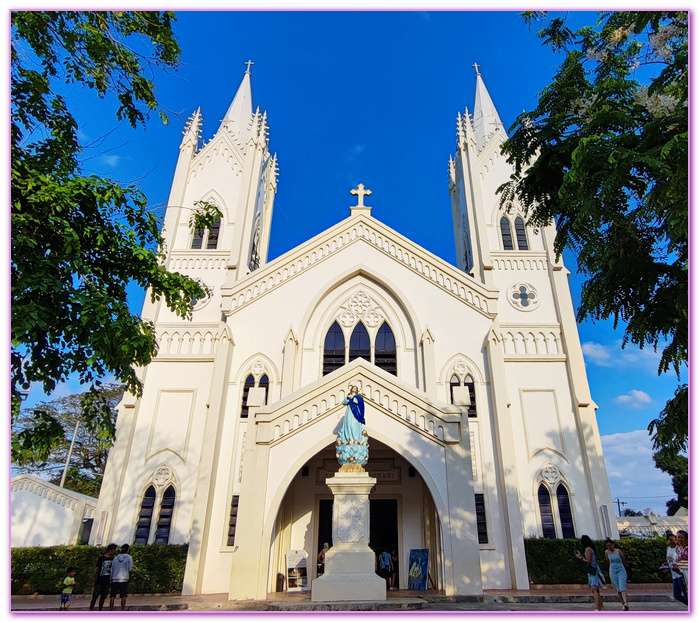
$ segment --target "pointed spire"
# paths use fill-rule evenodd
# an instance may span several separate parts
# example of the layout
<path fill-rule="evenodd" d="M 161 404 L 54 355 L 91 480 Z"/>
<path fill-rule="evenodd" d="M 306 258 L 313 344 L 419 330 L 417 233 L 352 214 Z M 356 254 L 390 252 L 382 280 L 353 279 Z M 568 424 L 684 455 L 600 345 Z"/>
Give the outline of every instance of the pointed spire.
<path fill-rule="evenodd" d="M 247 61 L 248 68 L 245 72 L 242 80 L 231 104 L 224 118 L 221 123 L 220 130 L 225 127 L 232 129 L 236 128 L 240 133 L 243 128 L 248 128 L 253 113 L 252 102 L 252 91 L 250 77 L 250 65 L 253 61 Z"/>
<path fill-rule="evenodd" d="M 481 149 L 490 137 L 500 128 L 505 136 L 505 129 L 486 87 L 479 69 L 479 65 L 475 63 L 474 66 L 476 70 L 476 90 L 473 121 L 473 127 L 478 149 Z"/>
<path fill-rule="evenodd" d="M 202 117 L 200 108 L 198 107 L 196 111 L 189 118 L 183 130 L 183 138 L 181 144 L 181 149 L 186 146 L 192 146 L 196 152 L 201 137 Z"/>

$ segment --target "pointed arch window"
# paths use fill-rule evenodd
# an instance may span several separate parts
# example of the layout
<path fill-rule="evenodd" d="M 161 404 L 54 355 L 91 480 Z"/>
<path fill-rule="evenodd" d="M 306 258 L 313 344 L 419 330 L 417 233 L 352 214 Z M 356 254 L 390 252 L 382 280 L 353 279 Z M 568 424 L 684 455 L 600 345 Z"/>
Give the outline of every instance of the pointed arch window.
<path fill-rule="evenodd" d="M 520 217 L 516 217 L 515 222 L 515 228 L 517 244 L 519 250 L 528 250 L 528 244 L 525 226 L 523 219 Z"/>
<path fill-rule="evenodd" d="M 469 418 L 477 418 L 477 409 L 476 400 L 475 385 L 471 375 L 467 374 L 464 378 L 460 378 L 457 374 L 453 374 L 449 381 L 450 401 L 451 404 L 455 404 L 454 391 L 454 387 L 464 386 L 468 388 L 469 404 L 467 408 L 467 414 Z"/>
<path fill-rule="evenodd" d="M 342 331 L 337 322 L 334 322 L 326 334 L 324 345 L 323 370 L 323 376 L 341 367 L 345 364 L 345 339 Z"/>
<path fill-rule="evenodd" d="M 218 241 L 219 237 L 221 222 L 220 216 L 212 225 L 208 232 L 206 248 L 209 250 L 216 249 L 218 245 Z"/>
<path fill-rule="evenodd" d="M 141 507 L 138 518 L 134 540 L 134 545 L 144 545 L 148 543 L 150 532 L 156 497 L 156 493 L 155 489 L 151 484 L 147 489 L 142 500 Z"/>
<path fill-rule="evenodd" d="M 470 403 L 468 407 L 468 417 L 476 417 L 477 415 L 476 405 L 475 386 L 474 382 L 471 376 L 467 375 L 465 378 L 465 383 L 464 383 L 467 388 L 469 393 Z"/>
<path fill-rule="evenodd" d="M 360 357 L 370 361 L 370 341 L 368 333 L 364 325 L 360 322 L 356 326 L 350 338 L 350 348 L 349 357 L 350 361 Z"/>
<path fill-rule="evenodd" d="M 246 380 L 243 388 L 242 397 L 242 401 L 240 415 L 241 418 L 247 418 L 249 413 L 249 409 L 247 403 L 248 395 L 251 388 L 255 386 L 255 380 L 253 376 L 249 375 Z"/>
<path fill-rule="evenodd" d="M 503 247 L 504 250 L 514 250 L 513 241 L 510 221 L 505 215 L 501 219 L 500 224 Z"/>
<path fill-rule="evenodd" d="M 572 512 L 570 502 L 568 491 L 564 485 L 560 483 L 556 490 L 558 510 L 562 533 L 562 538 L 575 538 L 575 532 L 573 522 Z"/>
<path fill-rule="evenodd" d="M 168 545 L 171 526 L 176 497 L 176 490 L 171 484 L 165 491 L 162 498 L 158 520 L 156 527 L 154 545 Z"/>
<path fill-rule="evenodd" d="M 451 404 L 454 404 L 454 388 L 460 386 L 461 382 L 458 376 L 453 374 L 450 380 L 450 400 Z"/>
<path fill-rule="evenodd" d="M 260 379 L 258 386 L 264 389 L 265 394 L 264 395 L 264 399 L 263 404 L 267 404 L 268 399 L 269 381 L 268 377 L 267 375 L 263 375 Z"/>
<path fill-rule="evenodd" d="M 192 240 L 191 249 L 199 249 L 214 250 L 217 248 L 221 224 L 221 219 L 219 216 L 210 228 L 202 229 L 203 228 L 195 229 Z"/>
<path fill-rule="evenodd" d="M 538 498 L 543 535 L 544 538 L 556 539 L 556 533 L 550 495 L 549 491 L 544 484 L 540 484 L 538 491 Z"/>
<path fill-rule="evenodd" d="M 392 374 L 397 375 L 396 352 L 396 346 L 394 336 L 388 324 L 384 321 L 378 332 L 375 341 L 375 365 L 383 369 Z"/>

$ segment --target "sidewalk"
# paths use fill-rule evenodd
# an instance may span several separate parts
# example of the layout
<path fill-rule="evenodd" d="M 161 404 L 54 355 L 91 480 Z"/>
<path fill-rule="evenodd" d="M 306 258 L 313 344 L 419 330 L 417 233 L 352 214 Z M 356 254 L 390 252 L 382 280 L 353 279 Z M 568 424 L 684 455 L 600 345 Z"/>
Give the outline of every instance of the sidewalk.
<path fill-rule="evenodd" d="M 455 599 L 447 598 L 440 591 L 414 591 L 402 590 L 389 592 L 385 602 L 361 602 L 311 603 L 310 592 L 296 593 L 271 593 L 265 601 L 229 601 L 227 594 L 184 596 L 177 594 L 150 594 L 130 595 L 127 602 L 127 611 L 266 611 L 354 610 L 391 611 L 448 610 L 541 609 L 537 604 L 549 604 L 554 610 L 586 609 L 593 603 L 590 589 L 584 585 L 549 585 L 545 586 L 534 586 L 529 590 L 484 590 L 483 596 L 466 597 Z M 685 606 L 673 600 L 670 585 L 662 584 L 630 585 L 628 592 L 629 602 L 634 610 L 684 610 Z M 11 608 L 12 612 L 31 611 L 57 611 L 61 597 L 57 595 L 11 596 Z M 70 611 L 83 611 L 89 609 L 90 595 L 74 595 Z M 617 593 L 610 587 L 602 592 L 605 604 L 619 604 Z M 114 605 L 118 608 L 119 598 Z"/>

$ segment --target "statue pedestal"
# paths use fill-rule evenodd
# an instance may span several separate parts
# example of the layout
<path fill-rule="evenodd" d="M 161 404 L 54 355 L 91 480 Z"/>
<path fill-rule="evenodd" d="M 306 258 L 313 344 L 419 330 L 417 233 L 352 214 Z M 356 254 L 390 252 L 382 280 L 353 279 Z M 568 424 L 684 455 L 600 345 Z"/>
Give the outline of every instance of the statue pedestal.
<path fill-rule="evenodd" d="M 334 495 L 333 516 L 333 546 L 326 554 L 324 575 L 313 580 L 311 590 L 311 602 L 348 601 L 386 601 L 386 581 L 375 574 L 375 554 L 369 547 L 369 495 L 376 483 L 376 479 L 370 477 L 367 472 L 354 472 L 340 472 L 325 481 Z"/>

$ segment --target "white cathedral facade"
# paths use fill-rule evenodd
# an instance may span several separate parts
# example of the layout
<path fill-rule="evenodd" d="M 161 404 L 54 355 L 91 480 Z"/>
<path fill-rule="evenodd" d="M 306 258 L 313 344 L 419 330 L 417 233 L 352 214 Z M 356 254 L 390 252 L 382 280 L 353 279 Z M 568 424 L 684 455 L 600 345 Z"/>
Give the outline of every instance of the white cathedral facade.
<path fill-rule="evenodd" d="M 266 114 L 252 108 L 251 75 L 247 70 L 219 130 L 205 145 L 200 141 L 201 115 L 197 110 L 185 127 L 164 222 L 168 269 L 202 280 L 212 295 L 196 304 L 191 320 L 180 319 L 161 302 L 145 302 L 142 316 L 155 323 L 159 353 L 140 373 L 145 390 L 139 399 L 126 395 L 119 407 L 116 441 L 109 457 L 90 542 L 101 546 L 110 542 L 144 544 L 189 543 L 183 594 L 228 593 L 231 599 L 262 599 L 277 588 L 287 550 L 304 550 L 311 562 L 331 535 L 332 495 L 324 481 L 338 470 L 334 444 L 349 387 L 356 384 L 364 398 L 370 449 L 367 471 L 378 481 L 370 496 L 370 545 L 397 550 L 400 587 L 406 588 L 409 551 L 428 549 L 431 587 L 453 596 L 481 594 L 484 588 L 529 588 L 523 541 L 528 537 L 618 537 L 604 460 L 564 264 L 553 253 L 554 228 L 529 229 L 518 205 L 502 210 L 496 190 L 512 173 L 500 151 L 506 132 L 477 68 L 474 114 L 458 115 L 456 155 L 450 159 L 449 183 L 458 266 L 447 263 L 374 218 L 362 184 L 348 218 L 274 260 L 267 259 L 278 163 L 269 150 Z M 202 200 L 216 205 L 224 216 L 210 230 L 192 231 L 191 210 Z M 309 580 L 316 576 L 316 564 L 309 564 Z"/>

